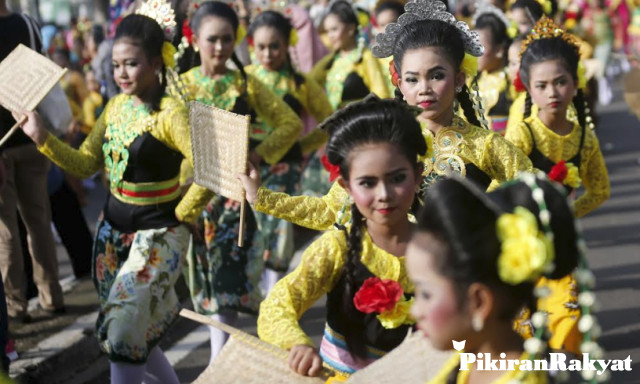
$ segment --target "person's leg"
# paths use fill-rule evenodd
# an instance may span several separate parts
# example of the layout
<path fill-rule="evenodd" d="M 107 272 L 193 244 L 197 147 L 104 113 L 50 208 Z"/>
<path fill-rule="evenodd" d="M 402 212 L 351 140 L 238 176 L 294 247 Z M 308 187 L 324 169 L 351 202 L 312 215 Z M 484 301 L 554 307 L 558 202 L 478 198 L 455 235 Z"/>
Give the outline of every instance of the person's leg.
<path fill-rule="evenodd" d="M 210 333 L 211 353 L 210 360 L 209 364 L 211 364 L 219 353 L 228 339 L 230 335 L 217 328 L 209 326 Z M 221 310 L 219 313 L 211 316 L 212 319 L 228 325 L 234 326 L 237 322 L 238 318 L 238 312 L 231 310 Z"/>
<path fill-rule="evenodd" d="M 20 161 L 16 163 L 15 181 L 18 200 L 18 207 L 28 233 L 29 249 L 33 260 L 34 281 L 38 288 L 40 305 L 47 310 L 62 309 L 64 305 L 62 291 L 59 281 L 58 270 L 58 263 L 55 245 L 51 229 L 51 213 L 47 191 L 47 174 L 50 163 L 35 147 L 28 147 L 21 151 Z"/>
<path fill-rule="evenodd" d="M 6 354 L 6 348 L 8 340 L 8 324 L 7 307 L 5 298 L 4 287 L 0 276 L 0 357 L 1 371 L 6 374 L 10 373 L 9 372 L 9 363 L 10 361 Z"/>
<path fill-rule="evenodd" d="M 93 239 L 84 216 L 77 197 L 72 189 L 68 185 L 66 181 L 63 181 L 61 186 L 55 193 L 50 196 L 52 219 L 62 242 L 68 253 L 74 273 L 77 278 L 88 276 L 91 271 L 91 255 L 93 244 Z"/>
<path fill-rule="evenodd" d="M 147 358 L 146 369 L 143 380 L 145 384 L 179 384 L 180 382 L 175 371 L 161 349 L 157 346 L 151 350 L 151 352 Z"/>
<path fill-rule="evenodd" d="M 146 368 L 144 364 L 134 364 L 119 362 L 110 362 L 111 384 L 142 384 Z"/>
<path fill-rule="evenodd" d="M 23 255 L 21 250 L 17 214 L 17 199 L 15 179 L 16 167 L 16 156 L 22 148 L 9 148 L 4 150 L 2 158 L 6 171 L 6 180 L 4 188 L 0 192 L 0 271 L 2 275 L 6 297 L 7 310 L 10 317 L 25 318 L 27 309 L 27 302 L 25 298 L 24 287 L 25 282 L 24 275 Z"/>

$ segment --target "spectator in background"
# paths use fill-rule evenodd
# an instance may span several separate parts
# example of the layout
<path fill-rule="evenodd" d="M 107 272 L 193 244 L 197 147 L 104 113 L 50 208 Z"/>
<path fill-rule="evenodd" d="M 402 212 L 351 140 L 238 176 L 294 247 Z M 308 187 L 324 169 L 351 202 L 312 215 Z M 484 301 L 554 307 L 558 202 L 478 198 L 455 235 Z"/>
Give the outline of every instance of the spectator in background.
<path fill-rule="evenodd" d="M 27 313 L 27 302 L 24 290 L 25 286 L 24 269 L 17 222 L 18 211 L 26 226 L 28 232 L 29 246 L 33 261 L 34 269 L 33 276 L 39 292 L 39 303 L 45 311 L 60 312 L 64 310 L 62 290 L 58 278 L 58 264 L 53 238 L 50 227 L 51 214 L 47 192 L 47 174 L 50 164 L 26 135 L 19 131 L 2 147 L 2 161 L 6 170 L 6 184 L 0 193 L 0 270 L 3 278 L 9 317 L 25 322 L 29 321 L 30 317 Z M 7 11 L 6 0 L 0 0 L 0 60 L 4 59 L 19 43 L 41 51 L 42 47 L 37 24 L 27 16 Z M 0 106 L 0 135 L 5 135 L 15 122 L 9 111 Z M 0 348 L 4 350 L 4 344 Z"/>

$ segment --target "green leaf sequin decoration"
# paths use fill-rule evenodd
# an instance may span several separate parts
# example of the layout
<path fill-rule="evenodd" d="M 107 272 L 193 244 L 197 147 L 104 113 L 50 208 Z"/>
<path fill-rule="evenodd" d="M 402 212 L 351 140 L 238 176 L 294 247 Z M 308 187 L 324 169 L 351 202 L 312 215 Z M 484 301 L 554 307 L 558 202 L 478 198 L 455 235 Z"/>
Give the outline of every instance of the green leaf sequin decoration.
<path fill-rule="evenodd" d="M 133 106 L 133 98 L 129 98 L 122 106 L 121 110 L 115 111 L 115 115 L 114 121 L 107 126 L 105 133 L 106 142 L 102 146 L 105 162 L 105 169 L 109 177 L 110 185 L 110 189 L 117 189 L 123 178 L 124 173 L 128 165 L 129 155 L 128 147 L 133 141 L 144 133 L 150 131 L 157 121 L 155 115 L 150 115 L 145 105 Z"/>

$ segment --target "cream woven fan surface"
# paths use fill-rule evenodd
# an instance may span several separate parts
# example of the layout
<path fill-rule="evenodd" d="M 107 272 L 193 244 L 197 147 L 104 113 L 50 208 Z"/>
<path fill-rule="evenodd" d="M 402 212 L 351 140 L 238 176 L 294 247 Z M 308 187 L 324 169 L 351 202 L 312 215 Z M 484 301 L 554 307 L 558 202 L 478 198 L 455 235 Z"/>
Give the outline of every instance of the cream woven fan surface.
<path fill-rule="evenodd" d="M 64 74 L 67 71 L 42 55 L 21 44 L 0 63 L 0 104 L 7 109 L 14 112 L 33 111 Z"/>
<path fill-rule="evenodd" d="M 194 384 L 288 384 L 322 384 L 326 380 L 318 378 L 301 376 L 290 370 L 287 362 L 288 352 L 265 342 L 256 337 L 227 325 L 216 322 L 209 318 L 188 310 L 181 310 L 181 316 L 209 325 L 217 327 L 230 334 L 231 336 L 212 364 L 195 380 Z"/>
<path fill-rule="evenodd" d="M 434 349 L 421 332 L 416 332 L 406 338 L 402 344 L 380 359 L 365 368 L 354 373 L 347 382 L 355 384 L 395 384 L 399 383 L 406 384 L 424 384 L 436 375 L 444 364 L 452 355 L 456 351 L 442 351 Z"/>
<path fill-rule="evenodd" d="M 246 167 L 248 155 L 249 127 L 249 117 L 233 113 L 197 102 L 189 103 L 192 146 L 194 161 L 194 179 L 196 183 L 228 198 L 238 201 L 244 201 L 244 192 L 242 184 L 237 178 L 237 174 L 246 172 Z"/>

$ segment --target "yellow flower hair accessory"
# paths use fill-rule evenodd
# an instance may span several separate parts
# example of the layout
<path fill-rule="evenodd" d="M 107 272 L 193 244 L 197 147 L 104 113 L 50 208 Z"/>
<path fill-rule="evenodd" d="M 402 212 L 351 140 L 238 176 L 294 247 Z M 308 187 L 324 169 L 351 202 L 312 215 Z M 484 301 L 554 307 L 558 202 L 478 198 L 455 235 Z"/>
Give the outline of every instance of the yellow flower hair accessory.
<path fill-rule="evenodd" d="M 175 59 L 175 55 L 177 52 L 176 48 L 169 42 L 165 41 L 163 44 L 162 49 L 162 59 L 164 64 L 167 68 L 171 68 L 175 67 L 176 62 Z"/>
<path fill-rule="evenodd" d="M 370 18 L 369 14 L 365 11 L 358 8 L 356 10 L 358 22 L 359 26 L 363 28 L 368 26 L 369 22 L 370 22 Z"/>
<path fill-rule="evenodd" d="M 394 329 L 404 324 L 408 324 L 410 325 L 415 323 L 415 320 L 411 317 L 410 312 L 411 307 L 414 301 L 413 297 L 407 301 L 404 297 L 398 301 L 393 309 L 383 312 L 376 316 L 379 321 L 384 328 L 389 329 Z"/>
<path fill-rule="evenodd" d="M 497 220 L 497 235 L 501 243 L 501 253 L 498 259 L 498 274 L 501 280 L 507 284 L 516 285 L 528 281 L 532 281 L 538 278 L 545 270 L 554 257 L 553 246 L 549 238 L 539 231 L 536 218 L 530 211 L 523 207 L 516 207 L 513 213 L 504 213 Z"/>
<path fill-rule="evenodd" d="M 239 24 L 236 33 L 236 39 L 235 44 L 236 46 L 242 42 L 247 34 L 246 28 L 241 24 Z"/>
<path fill-rule="evenodd" d="M 585 90 L 587 86 L 586 69 L 581 59 L 578 64 L 577 73 L 577 85 L 578 89 L 582 89 Z"/>
<path fill-rule="evenodd" d="M 478 58 L 468 53 L 466 53 L 460 67 L 460 70 L 465 73 L 468 78 L 474 78 L 478 72 Z"/>
<path fill-rule="evenodd" d="M 289 37 L 289 46 L 296 46 L 299 40 L 297 30 L 294 28 L 292 28 Z"/>

